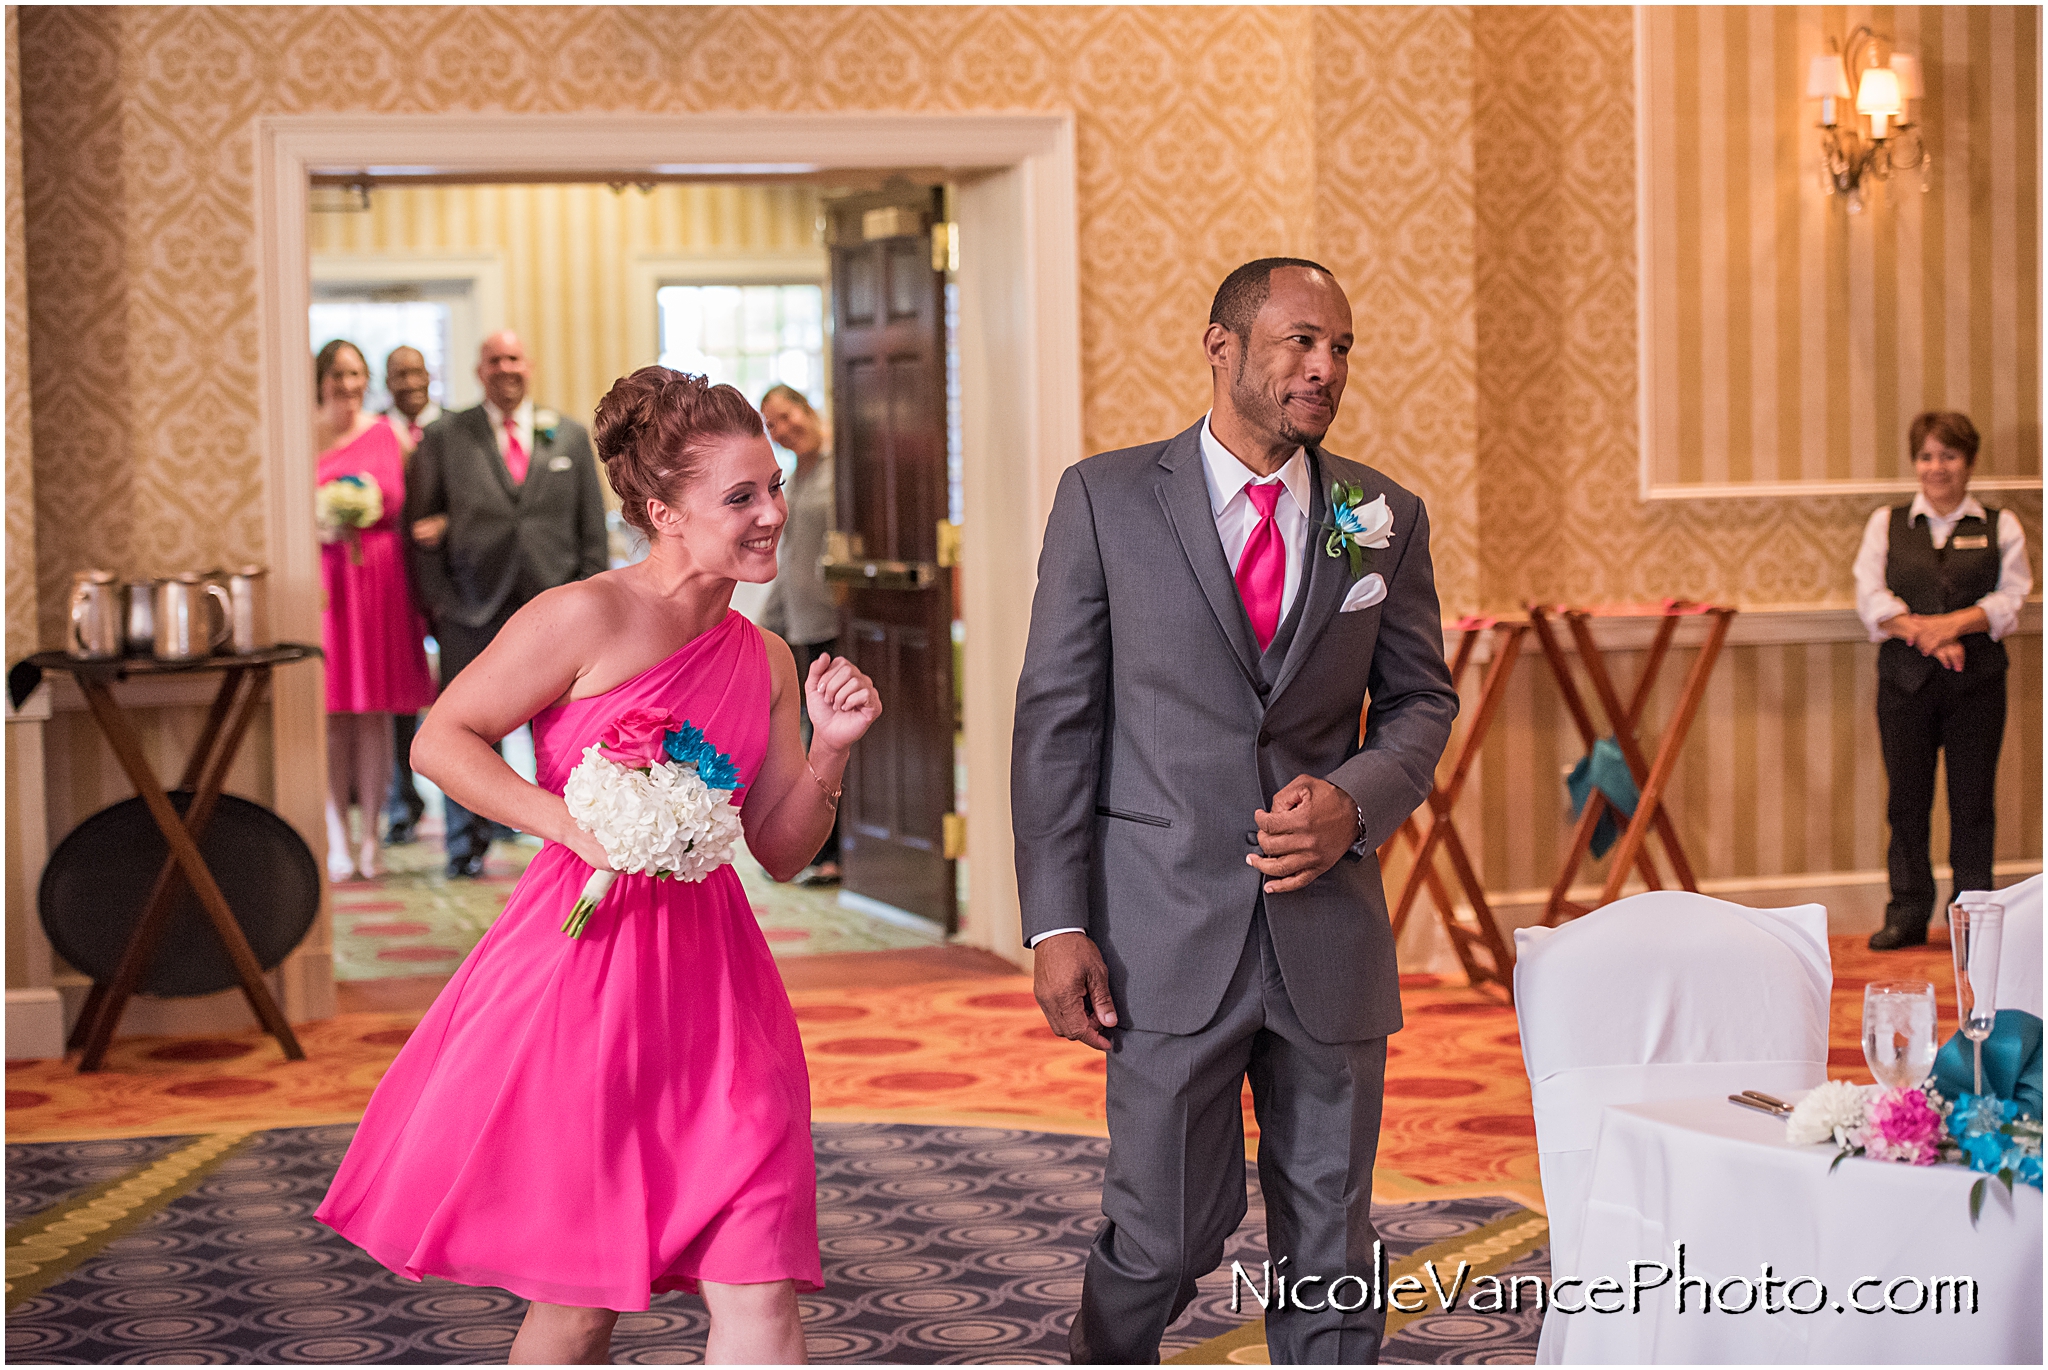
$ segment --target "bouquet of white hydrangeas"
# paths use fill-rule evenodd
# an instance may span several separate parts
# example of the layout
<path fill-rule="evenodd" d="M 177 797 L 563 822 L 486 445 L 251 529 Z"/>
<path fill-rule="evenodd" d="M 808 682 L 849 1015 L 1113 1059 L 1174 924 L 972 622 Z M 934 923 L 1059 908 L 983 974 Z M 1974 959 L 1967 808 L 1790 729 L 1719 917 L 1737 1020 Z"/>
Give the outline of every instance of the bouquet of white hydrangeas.
<path fill-rule="evenodd" d="M 741 830 L 740 810 L 730 802 L 743 785 L 732 762 L 706 739 L 702 731 L 662 710 L 638 709 L 621 716 L 586 753 L 567 779 L 564 795 L 572 819 L 602 842 L 613 869 L 593 871 L 561 930 L 576 938 L 620 872 L 697 882 L 730 861 Z"/>
<path fill-rule="evenodd" d="M 321 532 L 323 541 L 332 542 L 345 537 L 349 543 L 349 556 L 352 564 L 361 565 L 360 533 L 380 521 L 384 513 L 381 488 L 375 481 L 352 473 L 321 484 L 316 489 L 316 523 Z"/>

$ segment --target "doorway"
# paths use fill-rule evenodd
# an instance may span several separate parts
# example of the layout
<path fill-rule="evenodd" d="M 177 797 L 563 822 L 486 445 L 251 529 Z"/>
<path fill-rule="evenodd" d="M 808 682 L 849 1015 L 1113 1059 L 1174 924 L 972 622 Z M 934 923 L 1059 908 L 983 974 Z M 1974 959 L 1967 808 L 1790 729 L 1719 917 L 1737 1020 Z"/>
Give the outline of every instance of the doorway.
<path fill-rule="evenodd" d="M 1017 669 L 1022 659 L 1037 538 L 1059 471 L 1081 454 L 1072 120 L 1063 115 L 332 116 L 270 116 L 257 121 L 259 240 L 271 564 L 282 569 L 276 607 L 280 635 L 305 637 L 318 630 L 318 588 L 311 527 L 297 513 L 311 502 L 310 471 L 290 436 L 309 429 L 308 400 L 292 369 L 307 350 L 306 193 L 314 173 L 379 176 L 390 168 L 447 179 L 633 179 L 647 175 L 817 177 L 905 168 L 917 179 L 958 184 L 962 504 L 967 526 L 987 530 L 962 549 L 962 606 L 975 627 L 962 653 L 969 783 L 969 912 L 961 940 L 1021 959 L 1007 816 L 1009 734 Z M 274 753 L 281 758 L 323 754 L 318 686 L 307 681 L 279 691 Z M 279 809 L 305 832 L 318 833 L 322 778 L 279 764 Z"/>

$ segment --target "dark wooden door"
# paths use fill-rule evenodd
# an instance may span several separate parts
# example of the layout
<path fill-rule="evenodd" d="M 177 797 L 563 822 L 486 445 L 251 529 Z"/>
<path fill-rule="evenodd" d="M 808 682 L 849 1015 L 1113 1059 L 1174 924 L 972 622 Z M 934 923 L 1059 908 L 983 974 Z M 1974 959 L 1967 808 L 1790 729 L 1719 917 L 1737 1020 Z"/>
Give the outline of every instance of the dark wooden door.
<path fill-rule="evenodd" d="M 937 192 L 906 188 L 903 193 L 854 196 L 831 204 L 830 247 L 833 306 L 833 416 L 839 543 L 827 563 L 827 577 L 843 587 L 840 649 L 875 680 L 884 702 L 884 715 L 853 752 L 840 810 L 844 888 L 935 921 L 951 933 L 957 924 L 954 863 L 946 852 L 947 817 L 954 807 L 954 733 L 951 575 L 939 569 L 938 525 L 948 517 L 946 356 L 943 270 L 935 269 L 932 231 L 940 213 Z"/>

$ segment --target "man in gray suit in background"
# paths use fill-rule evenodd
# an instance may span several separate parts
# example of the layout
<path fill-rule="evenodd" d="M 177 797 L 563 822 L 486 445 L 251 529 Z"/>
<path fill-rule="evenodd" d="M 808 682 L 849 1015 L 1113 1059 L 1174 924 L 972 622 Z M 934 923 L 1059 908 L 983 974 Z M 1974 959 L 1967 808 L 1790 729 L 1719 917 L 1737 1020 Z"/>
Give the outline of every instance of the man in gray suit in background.
<path fill-rule="evenodd" d="M 1386 1316 L 1372 1301 L 1371 1173 L 1378 1139 L 1387 1036 L 1402 1026 L 1395 953 L 1375 849 L 1426 796 L 1458 706 L 1445 662 L 1423 502 L 1382 474 L 1320 448 L 1344 392 L 1353 327 L 1347 298 L 1324 267 L 1296 259 L 1265 259 L 1237 269 L 1219 289 L 1203 342 L 1213 381 L 1209 416 L 1173 439 L 1091 457 L 1064 472 L 1046 530 L 1014 725 L 1012 803 L 1024 935 L 1036 951 L 1036 995 L 1054 1031 L 1107 1052 L 1106 1101 L 1111 1143 L 1103 1190 L 1104 1226 L 1092 1248 L 1071 1340 L 1076 1363 L 1149 1362 L 1247 1210 L 1240 1090 L 1249 1075 L 1261 1131 L 1259 1162 L 1271 1260 L 1288 1279 L 1288 1304 L 1265 1310 L 1274 1363 L 1374 1361 Z"/>
<path fill-rule="evenodd" d="M 515 333 L 502 330 L 482 342 L 477 373 L 486 398 L 475 408 L 444 416 L 427 428 L 407 467 L 405 520 L 414 586 L 439 642 L 442 689 L 480 654 L 513 613 L 541 591 L 606 570 L 608 559 L 603 490 L 587 430 L 582 425 L 532 405 L 528 392 L 532 371 L 523 345 Z M 444 796 L 447 815 L 446 851 L 450 878 L 481 875 L 491 835 L 490 823 Z"/>

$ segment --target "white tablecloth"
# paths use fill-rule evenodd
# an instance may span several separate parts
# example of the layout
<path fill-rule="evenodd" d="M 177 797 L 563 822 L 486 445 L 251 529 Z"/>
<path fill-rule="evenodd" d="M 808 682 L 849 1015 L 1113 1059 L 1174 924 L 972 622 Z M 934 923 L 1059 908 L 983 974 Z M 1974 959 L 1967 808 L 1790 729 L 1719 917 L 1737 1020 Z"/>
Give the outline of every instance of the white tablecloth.
<path fill-rule="evenodd" d="M 1588 1281 L 1610 1277 L 1627 1289 L 1632 1261 L 1654 1261 L 1675 1269 L 1674 1242 L 1685 1243 L 1685 1275 L 1760 1286 L 1764 1262 L 1781 1281 L 1812 1277 L 1827 1286 L 1818 1312 L 1703 1312 L 1696 1286 L 1682 1315 L 1674 1307 L 1675 1280 L 1641 1296 L 1641 1312 L 1581 1313 L 1564 1320 L 1561 1357 L 1571 1363 L 2042 1363 L 2043 1208 L 2041 1191 L 2017 1185 L 2010 1208 L 1995 1178 L 1976 1230 L 1968 1218 L 1968 1192 L 1977 1175 L 1958 1166 L 1916 1167 L 1851 1157 L 1831 1174 L 1832 1146 L 1787 1146 L 1782 1121 L 1715 1097 L 1610 1107 L 1603 1113 L 1579 1251 L 1566 1265 Z M 1935 1312 L 1933 1281 L 1974 1276 L 1978 1313 L 1956 1312 L 1951 1297 Z M 1897 1307 L 1913 1306 L 1917 1288 L 1892 1282 L 1909 1275 L 1930 1293 L 1922 1312 L 1858 1312 L 1850 1302 L 1883 1308 L 1888 1286 Z M 1817 1302 L 1811 1282 L 1788 1292 L 1802 1308 Z M 1726 1307 L 1740 1308 L 1749 1296 L 1743 1285 L 1725 1290 Z M 1626 1294 L 1597 1296 L 1600 1305 L 1626 1304 Z M 1565 1303 L 1578 1303 L 1583 1292 L 1568 1288 Z M 1645 1269 L 1639 1282 L 1653 1284 L 1658 1272 Z M 1771 1296 L 1782 1307 L 1789 1294 L 1782 1287 Z M 1882 1282 L 1851 1288 L 1869 1276 Z"/>

